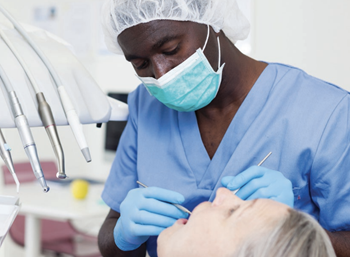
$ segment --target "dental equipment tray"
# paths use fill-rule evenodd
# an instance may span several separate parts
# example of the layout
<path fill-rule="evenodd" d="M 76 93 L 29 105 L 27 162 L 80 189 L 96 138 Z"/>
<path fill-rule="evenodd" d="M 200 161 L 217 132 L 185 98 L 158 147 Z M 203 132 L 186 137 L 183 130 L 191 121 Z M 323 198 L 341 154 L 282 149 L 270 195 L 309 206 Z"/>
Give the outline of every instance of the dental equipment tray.
<path fill-rule="evenodd" d="M 1 246 L 10 228 L 18 213 L 19 209 L 19 199 L 18 197 L 10 196 L 6 196 L 0 195 L 0 246 Z"/>

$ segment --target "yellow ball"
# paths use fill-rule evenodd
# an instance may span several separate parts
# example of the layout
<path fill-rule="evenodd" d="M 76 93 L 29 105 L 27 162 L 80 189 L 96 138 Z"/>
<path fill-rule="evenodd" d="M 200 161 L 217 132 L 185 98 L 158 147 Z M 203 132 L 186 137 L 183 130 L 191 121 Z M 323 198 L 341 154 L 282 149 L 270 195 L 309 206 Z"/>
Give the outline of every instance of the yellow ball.
<path fill-rule="evenodd" d="M 71 184 L 71 191 L 74 197 L 75 198 L 81 200 L 85 198 L 88 192 L 89 187 L 89 183 L 87 181 L 80 179 L 75 179 Z"/>

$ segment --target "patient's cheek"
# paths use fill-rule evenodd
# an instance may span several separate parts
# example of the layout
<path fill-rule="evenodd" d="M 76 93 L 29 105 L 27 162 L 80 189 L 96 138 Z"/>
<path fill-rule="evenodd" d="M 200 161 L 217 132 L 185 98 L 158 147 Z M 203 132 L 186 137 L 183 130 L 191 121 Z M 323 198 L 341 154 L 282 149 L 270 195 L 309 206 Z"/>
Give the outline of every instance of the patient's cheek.
<path fill-rule="evenodd" d="M 165 257 L 169 256 L 170 257 L 168 252 L 166 251 L 170 249 L 169 240 L 169 234 L 170 234 L 168 229 L 166 229 L 160 234 L 157 240 L 157 251 L 158 257 Z"/>
<path fill-rule="evenodd" d="M 204 202 L 200 204 L 195 207 L 193 211 L 192 210 L 192 215 L 189 217 L 196 216 L 194 215 L 193 214 L 197 214 L 200 211 L 204 210 L 208 208 L 211 208 L 209 207 L 213 204 L 209 202 Z"/>

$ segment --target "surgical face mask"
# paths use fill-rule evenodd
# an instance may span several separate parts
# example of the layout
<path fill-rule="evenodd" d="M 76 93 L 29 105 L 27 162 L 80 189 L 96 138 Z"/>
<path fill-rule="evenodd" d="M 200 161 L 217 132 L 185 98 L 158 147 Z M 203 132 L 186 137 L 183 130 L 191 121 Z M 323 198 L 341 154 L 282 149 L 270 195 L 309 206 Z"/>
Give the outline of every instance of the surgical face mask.
<path fill-rule="evenodd" d="M 183 112 L 189 112 L 198 110 L 206 106 L 215 98 L 220 86 L 224 64 L 220 67 L 220 59 L 221 55 L 219 38 L 217 38 L 218 42 L 219 61 L 218 65 L 219 69 L 215 72 L 203 52 L 208 41 L 209 35 L 209 25 L 206 41 L 203 50 L 199 48 L 196 52 L 183 62 L 168 72 L 158 79 L 150 77 L 138 77 L 142 82 L 149 92 L 152 95 L 169 108 Z"/>

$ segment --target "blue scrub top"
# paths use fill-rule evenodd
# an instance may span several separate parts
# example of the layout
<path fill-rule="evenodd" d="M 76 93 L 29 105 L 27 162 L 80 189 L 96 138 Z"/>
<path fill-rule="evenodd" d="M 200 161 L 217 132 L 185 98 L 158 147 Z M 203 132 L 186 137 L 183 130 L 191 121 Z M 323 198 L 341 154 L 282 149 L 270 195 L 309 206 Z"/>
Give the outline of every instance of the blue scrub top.
<path fill-rule="evenodd" d="M 184 195 L 186 200 L 183 205 L 190 210 L 203 201 L 213 200 L 217 189 L 222 186 L 220 182 L 223 176 L 236 175 L 251 166 L 256 165 L 271 151 L 272 155 L 263 163 L 264 167 L 282 172 L 292 182 L 295 201 L 295 207 L 314 216 L 324 228 L 331 231 L 350 230 L 350 94 L 341 88 L 313 77 L 296 68 L 271 62 L 262 73 L 238 110 L 212 159 L 208 155 L 202 141 L 197 123 L 195 112 L 178 112 L 165 106 L 147 92 L 144 86 L 140 85 L 134 92 L 130 93 L 128 101 L 130 113 L 126 127 L 121 138 L 111 170 L 102 195 L 103 200 L 114 210 L 119 212 L 121 203 L 130 189 L 137 188 L 137 179 L 149 186 L 155 186 L 176 191 Z M 156 256 L 156 238 L 151 237 L 148 243 L 148 251 L 151 256 Z"/>

